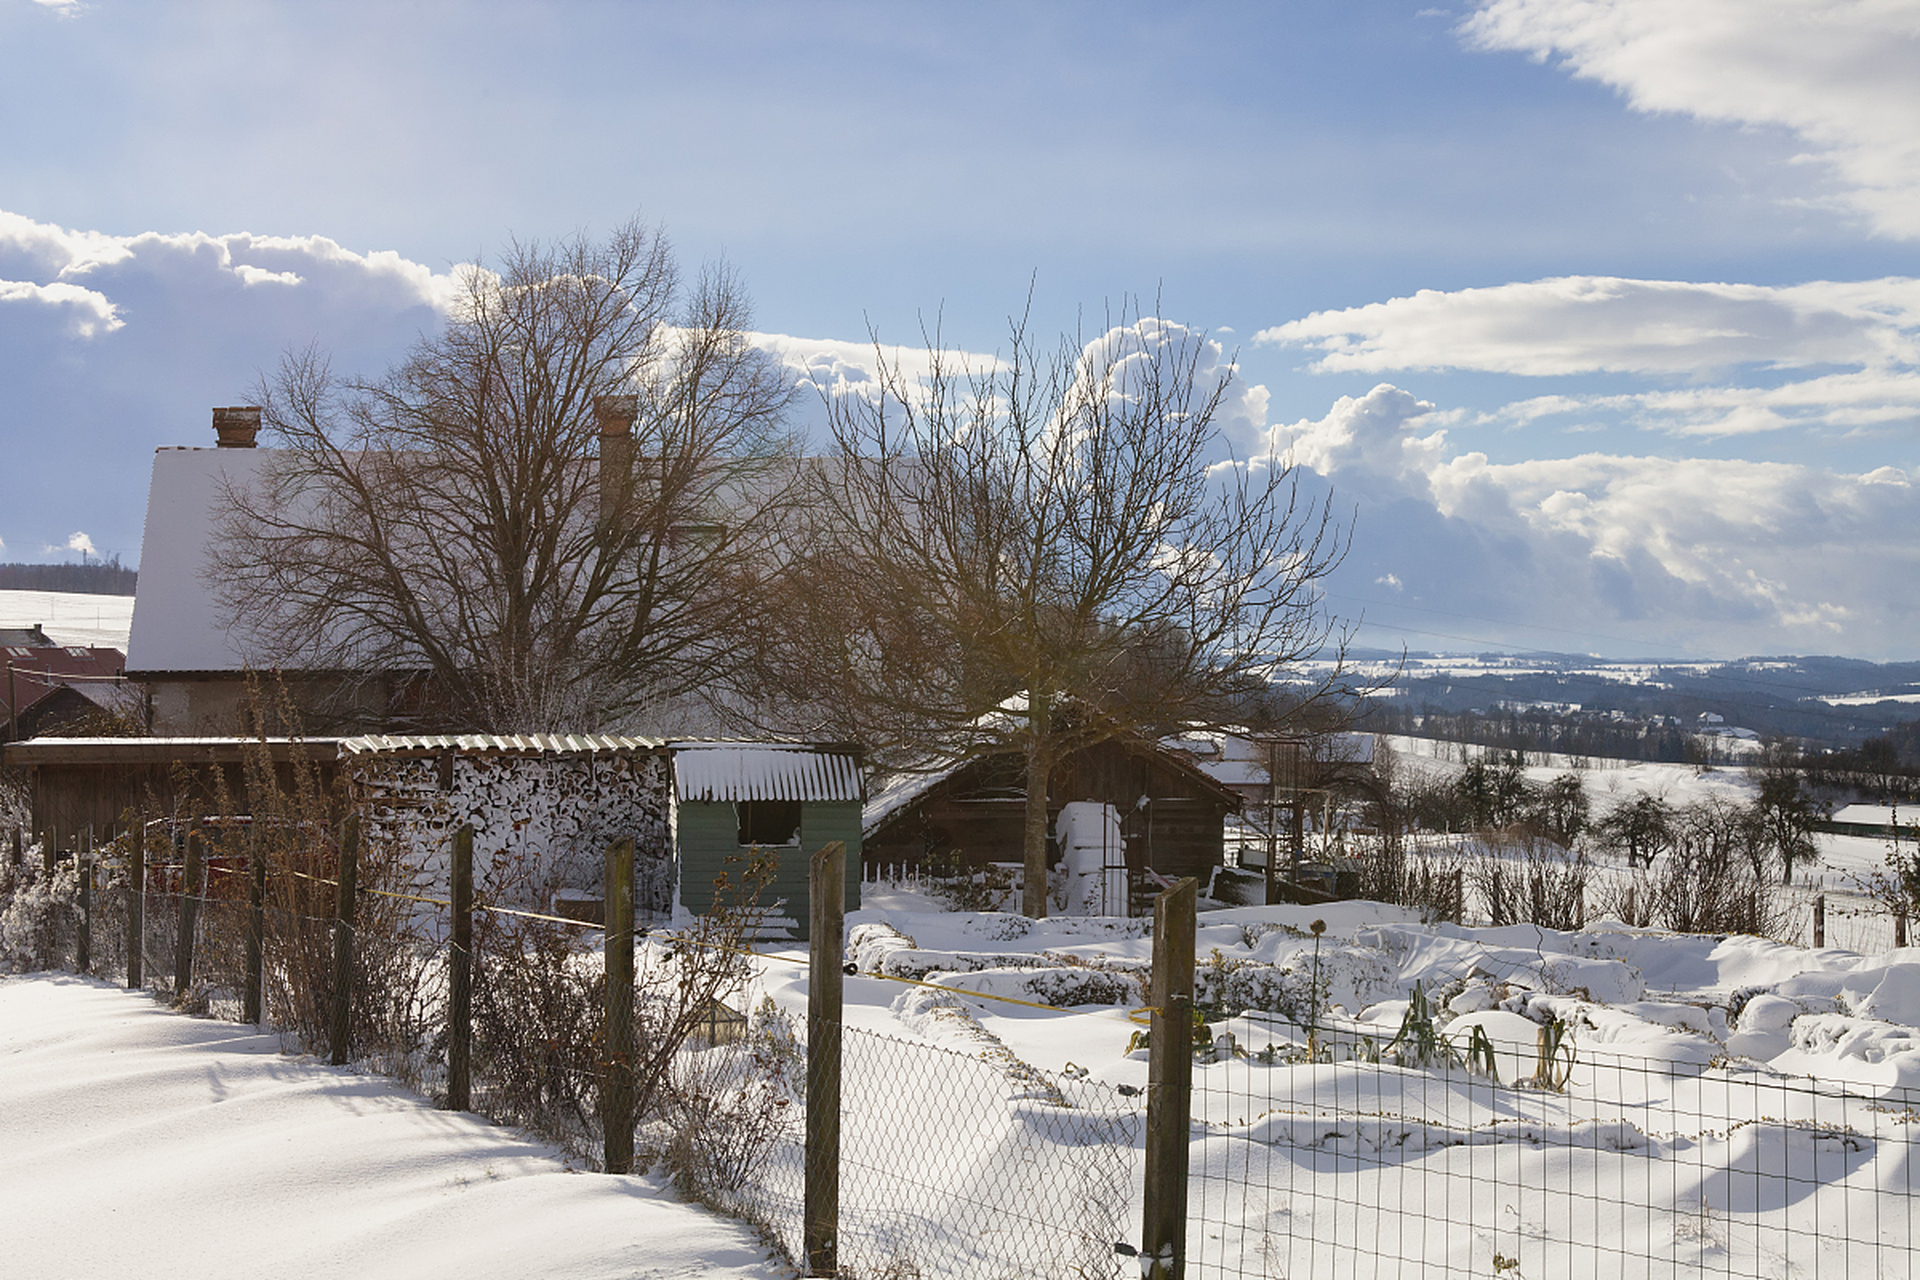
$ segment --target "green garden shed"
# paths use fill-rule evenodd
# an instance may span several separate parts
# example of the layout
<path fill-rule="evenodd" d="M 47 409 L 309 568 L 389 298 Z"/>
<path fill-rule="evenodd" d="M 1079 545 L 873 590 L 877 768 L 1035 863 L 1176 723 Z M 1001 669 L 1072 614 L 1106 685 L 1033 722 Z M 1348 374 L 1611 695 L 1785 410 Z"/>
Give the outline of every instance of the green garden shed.
<path fill-rule="evenodd" d="M 737 878 L 752 849 L 765 849 L 778 857 L 777 872 L 760 901 L 769 911 L 765 931 L 804 939 L 807 932 L 810 861 L 813 854 L 835 840 L 846 845 L 846 909 L 859 907 L 863 791 L 860 749 L 852 745 L 683 742 L 668 745 L 673 777 L 673 830 L 678 873 L 678 903 L 697 914 L 713 906 L 715 882 L 724 871 Z"/>

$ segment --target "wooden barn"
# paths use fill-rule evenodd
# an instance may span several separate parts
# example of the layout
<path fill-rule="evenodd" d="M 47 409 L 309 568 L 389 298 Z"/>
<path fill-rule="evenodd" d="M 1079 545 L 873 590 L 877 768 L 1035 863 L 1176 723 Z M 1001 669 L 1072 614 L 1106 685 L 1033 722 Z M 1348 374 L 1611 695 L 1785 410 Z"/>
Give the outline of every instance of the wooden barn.
<path fill-rule="evenodd" d="M 1149 871 L 1167 879 L 1193 875 L 1204 882 L 1222 859 L 1225 818 L 1242 806 L 1235 790 L 1208 776 L 1189 755 L 1138 737 L 1121 737 L 1070 753 L 1053 772 L 1048 797 L 1050 833 L 1064 804 L 1083 800 L 1111 805 L 1119 816 L 1129 877 L 1138 881 Z M 863 858 L 874 865 L 958 865 L 975 868 L 1022 859 L 1026 764 L 1018 750 L 978 756 L 898 778 L 868 801 L 863 820 Z M 1050 861 L 1059 858 L 1050 838 Z"/>

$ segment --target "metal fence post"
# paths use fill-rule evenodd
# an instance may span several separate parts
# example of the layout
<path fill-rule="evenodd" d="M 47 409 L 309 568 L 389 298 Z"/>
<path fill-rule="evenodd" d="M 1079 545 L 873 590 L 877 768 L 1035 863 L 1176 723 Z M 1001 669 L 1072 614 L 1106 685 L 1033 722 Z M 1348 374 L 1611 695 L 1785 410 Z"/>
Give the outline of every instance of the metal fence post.
<path fill-rule="evenodd" d="M 464 823 L 454 835 L 450 881 L 451 895 L 451 927 L 447 1109 L 461 1111 L 470 1109 L 472 941 L 473 876 L 473 826 Z"/>
<path fill-rule="evenodd" d="M 837 1276 L 839 1189 L 845 890 L 844 877 L 845 845 L 835 840 L 813 854 L 810 865 L 810 908 L 805 1157 L 803 1224 L 806 1276 Z"/>
<path fill-rule="evenodd" d="M 187 834 L 181 901 L 177 915 L 178 936 L 176 941 L 173 1000 L 176 1004 L 184 1001 L 192 979 L 198 906 L 204 878 L 203 859 L 204 836 L 200 828 L 196 827 Z"/>
<path fill-rule="evenodd" d="M 361 825 L 358 815 L 349 815 L 342 824 L 336 891 L 336 907 L 330 1019 L 330 1063 L 342 1067 L 348 1062 L 353 972 L 354 919 L 358 857 Z"/>
<path fill-rule="evenodd" d="M 139 990 L 144 984 L 144 965 L 146 882 L 145 844 L 146 830 L 144 821 L 137 821 L 129 834 L 129 861 L 127 885 L 127 971 L 126 986 L 128 990 Z"/>
<path fill-rule="evenodd" d="M 635 908 L 633 888 L 634 840 L 625 838 L 613 844 L 605 860 L 605 926 L 606 1022 L 605 1071 L 601 1094 L 605 1172 L 616 1174 L 631 1173 L 634 1150 L 635 1104 L 634 1061 L 636 1052 L 634 1018 L 635 964 Z"/>
<path fill-rule="evenodd" d="M 1180 1280 L 1185 1274 L 1193 1036 L 1193 984 L 1198 883 L 1191 877 L 1179 880 L 1156 898 L 1153 937 L 1151 992 L 1153 1008 L 1149 1037 L 1149 1078 L 1147 1098 L 1142 1264 L 1146 1280 Z"/>

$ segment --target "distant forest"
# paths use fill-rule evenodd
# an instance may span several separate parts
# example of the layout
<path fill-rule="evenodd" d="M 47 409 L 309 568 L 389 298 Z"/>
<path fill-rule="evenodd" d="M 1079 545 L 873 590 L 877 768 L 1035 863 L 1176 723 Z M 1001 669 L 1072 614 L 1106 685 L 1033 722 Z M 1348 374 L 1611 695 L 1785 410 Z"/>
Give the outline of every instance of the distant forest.
<path fill-rule="evenodd" d="M 0 564 L 0 590 L 25 590 L 129 596 L 135 595 L 137 571 L 120 566 L 118 557 L 106 561 L 81 564 L 48 564 L 8 563 Z"/>

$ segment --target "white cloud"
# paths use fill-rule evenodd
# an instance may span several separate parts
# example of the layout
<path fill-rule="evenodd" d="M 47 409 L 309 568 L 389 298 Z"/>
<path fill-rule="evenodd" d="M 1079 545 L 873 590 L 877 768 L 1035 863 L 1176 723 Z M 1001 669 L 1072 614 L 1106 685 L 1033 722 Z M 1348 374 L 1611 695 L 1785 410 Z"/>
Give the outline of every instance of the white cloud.
<path fill-rule="evenodd" d="M 1640 112 L 1680 112 L 1712 122 L 1784 127 L 1805 141 L 1835 177 L 1842 201 L 1865 215 L 1880 234 L 1904 238 L 1920 236 L 1920 31 L 1920 4 L 1912 0 L 1526 0 L 1488 0 L 1460 28 L 1468 43 L 1481 49 L 1524 52 L 1542 60 L 1557 56 L 1573 74 L 1611 86 Z"/>
<path fill-rule="evenodd" d="M 1264 452 L 1360 487 L 1369 494 L 1412 493 L 1431 495 L 1430 476 L 1446 448 L 1444 430 L 1423 436 L 1416 433 L 1414 425 L 1435 412 L 1435 405 L 1384 382 L 1362 397 L 1341 397 L 1321 420 L 1271 427 Z"/>
<path fill-rule="evenodd" d="M 1859 282 L 1818 282 L 1786 287 L 1577 276 L 1447 292 L 1429 290 L 1379 303 L 1316 314 L 1256 333 L 1255 343 L 1306 346 L 1320 352 L 1316 370 L 1380 372 L 1399 369 L 1466 369 L 1531 376 L 1608 372 L 1688 374 L 1743 365 L 1785 368 L 1827 364 L 1872 365 L 1913 362 L 1920 357 L 1920 279 L 1892 278 Z"/>
<path fill-rule="evenodd" d="M 435 328 L 457 289 L 457 268 L 437 271 L 392 252 L 354 252 L 325 237 L 153 232 L 125 235 L 67 228 L 0 210 L 0 385 L 6 388 L 9 420 L 36 426 L 16 433 L 14 462 L 23 473 L 85 478 L 91 517 L 87 537 L 96 545 L 132 559 L 140 542 L 148 459 L 157 446 L 211 444 L 207 413 L 213 405 L 243 403 L 256 379 L 276 366 L 286 350 L 312 344 L 344 372 L 374 373 L 393 364 L 420 333 Z M 14 545 L 61 550 L 74 507 L 75 480 L 12 493 L 0 517 Z"/>
<path fill-rule="evenodd" d="M 126 270 L 161 270 L 166 263 L 195 263 L 247 285 L 267 283 L 298 285 L 323 281 L 334 287 L 357 281 L 360 287 L 397 292 L 446 314 L 459 292 L 459 267 L 440 273 L 389 250 L 357 253 L 324 236 L 259 236 L 247 233 L 143 233 L 127 236 L 68 229 L 0 210 L 0 262 L 17 274 L 38 277 L 43 284 L 69 283 L 83 277 L 98 279 Z"/>
<path fill-rule="evenodd" d="M 81 552 L 83 556 L 97 556 L 98 552 L 92 541 L 85 532 L 77 531 L 70 535 L 65 545 L 65 549 Z"/>
<path fill-rule="evenodd" d="M 42 284 L 20 281 L 0 280 L 0 303 L 15 302 L 38 303 L 62 309 L 75 336 L 89 338 L 118 329 L 123 323 L 117 307 L 102 293 L 65 282 Z"/>
<path fill-rule="evenodd" d="M 1495 464 L 1482 453 L 1457 451 L 1431 422 L 1442 415 L 1407 392 L 1384 383 L 1362 397 L 1344 397 L 1321 419 L 1273 430 L 1277 447 L 1293 441 L 1293 459 L 1332 480 L 1336 494 L 1359 502 L 1353 568 L 1367 580 L 1415 584 L 1404 596 L 1519 622 L 1608 632 L 1643 621 L 1704 652 L 1813 651 L 1843 643 L 1846 652 L 1894 655 L 1907 651 L 1918 605 L 1888 585 L 1920 579 L 1920 553 L 1910 532 L 1920 525 L 1920 482 L 1894 466 L 1854 475 L 1804 465 L 1587 453 L 1572 458 Z"/>
<path fill-rule="evenodd" d="M 1637 426 L 1679 436 L 1721 437 L 1817 427 L 1847 433 L 1920 425 L 1920 372 L 1908 370 L 1868 370 L 1795 381 L 1772 387 L 1710 386 L 1614 395 L 1552 395 L 1519 400 L 1481 417 L 1481 421 L 1528 424 L 1551 416 L 1620 414 Z"/>

